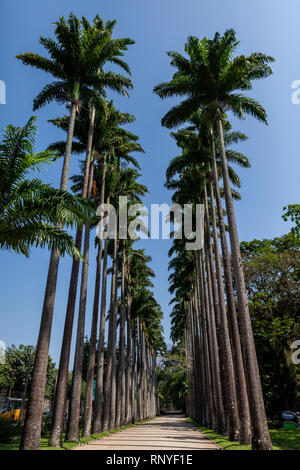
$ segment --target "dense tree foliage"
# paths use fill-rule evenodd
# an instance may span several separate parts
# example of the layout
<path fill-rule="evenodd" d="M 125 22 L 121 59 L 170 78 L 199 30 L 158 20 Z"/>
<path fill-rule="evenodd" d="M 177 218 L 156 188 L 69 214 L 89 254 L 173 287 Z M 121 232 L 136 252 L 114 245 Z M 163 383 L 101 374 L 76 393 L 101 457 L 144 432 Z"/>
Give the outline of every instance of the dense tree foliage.
<path fill-rule="evenodd" d="M 179 411 L 186 412 L 186 398 L 188 391 L 188 386 L 187 373 L 189 370 L 189 365 L 183 350 L 181 346 L 174 346 L 168 350 L 161 358 L 158 369 L 158 388 L 157 392 L 160 400 L 160 410 L 163 414 L 164 411 Z"/>
<path fill-rule="evenodd" d="M 0 365 L 0 389 L 1 393 L 10 396 L 16 396 L 21 399 L 25 383 L 27 373 L 29 373 L 29 388 L 31 379 L 34 357 L 34 347 L 29 345 L 21 345 L 18 347 L 12 345 L 7 348 L 5 354 L 5 363 Z M 57 369 L 55 368 L 55 364 L 50 356 L 48 357 L 47 378 L 45 391 L 45 395 L 52 397 L 54 393 L 57 374 Z"/>
<path fill-rule="evenodd" d="M 280 412 L 285 409 L 298 410 L 300 405 L 300 378 L 299 367 L 291 362 L 291 344 L 300 337 L 300 326 L 299 321 L 300 309 L 299 272 L 300 265 L 299 256 L 300 241 L 298 236 L 293 232 L 283 236 L 272 239 L 256 240 L 241 243 L 241 249 L 250 309 L 256 346 L 262 379 L 262 383 L 268 418 L 278 422 Z"/>

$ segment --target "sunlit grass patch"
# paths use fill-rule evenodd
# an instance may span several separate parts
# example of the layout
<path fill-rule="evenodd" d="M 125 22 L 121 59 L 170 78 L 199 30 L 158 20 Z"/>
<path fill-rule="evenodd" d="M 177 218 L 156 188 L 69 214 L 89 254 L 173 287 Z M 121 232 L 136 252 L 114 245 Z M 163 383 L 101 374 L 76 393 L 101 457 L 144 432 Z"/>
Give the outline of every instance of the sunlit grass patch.
<path fill-rule="evenodd" d="M 300 449 L 300 431 L 298 430 L 294 431 L 281 428 L 282 429 L 270 429 L 269 431 L 273 446 L 273 450 L 285 450 Z M 190 418 L 186 419 L 191 423 L 218 445 L 224 450 L 251 450 L 251 446 L 239 444 L 238 442 L 230 441 L 228 437 L 218 434 L 214 431 L 204 427 L 198 424 L 197 422 Z"/>

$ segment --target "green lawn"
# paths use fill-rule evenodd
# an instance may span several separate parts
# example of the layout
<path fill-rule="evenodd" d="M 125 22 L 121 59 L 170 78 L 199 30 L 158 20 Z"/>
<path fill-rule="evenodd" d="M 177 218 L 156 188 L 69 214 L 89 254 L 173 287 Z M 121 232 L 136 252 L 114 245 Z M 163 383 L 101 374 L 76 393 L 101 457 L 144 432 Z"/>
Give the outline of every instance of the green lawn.
<path fill-rule="evenodd" d="M 275 447 L 282 449 L 300 449 L 300 430 L 296 430 L 296 431 L 284 429 L 280 428 L 282 429 L 271 429 L 270 432 L 271 439 L 274 446 Z"/>
<path fill-rule="evenodd" d="M 59 448 L 50 447 L 48 446 L 49 436 L 41 437 L 41 450 L 69 450 L 81 444 L 85 444 L 96 439 L 100 439 L 109 435 L 123 430 L 134 426 L 142 424 L 155 418 L 151 418 L 146 420 L 133 424 L 128 425 L 120 427 L 120 428 L 99 434 L 94 434 L 89 438 L 80 438 L 80 441 L 70 442 L 64 442 L 63 447 Z M 20 436 L 12 439 L 10 443 L 0 443 L 0 450 L 19 450 L 20 442 Z"/>
<path fill-rule="evenodd" d="M 300 449 L 300 430 L 293 431 L 280 428 L 282 429 L 270 429 L 270 434 L 273 445 L 273 450 L 293 450 Z M 224 450 L 251 450 L 251 447 L 246 445 L 242 445 L 236 442 L 230 441 L 228 437 L 220 435 L 211 430 L 199 425 L 198 423 L 190 418 L 186 418 L 190 422 L 202 432 L 208 436 L 211 440 L 215 442 Z"/>
<path fill-rule="evenodd" d="M 300 430 L 293 431 L 284 429 L 280 429 L 270 429 L 271 440 L 272 440 L 274 450 L 293 450 L 300 449 Z M 199 425 L 199 424 L 190 418 L 186 418 L 190 422 L 213 441 L 217 443 L 223 450 L 251 450 L 250 446 L 243 445 L 231 441 L 225 436 L 220 435 L 211 430 Z M 79 444 L 84 444 L 93 440 L 101 438 L 128 428 L 134 426 L 141 424 L 150 420 L 146 420 L 141 422 L 122 427 L 108 432 L 92 435 L 91 438 L 81 438 L 79 442 L 64 442 L 63 447 L 61 448 L 57 448 L 49 447 L 48 444 L 49 437 L 47 436 L 41 438 L 41 450 L 67 450 L 71 449 Z M 0 443 L 0 450 L 18 450 L 20 443 L 20 437 L 16 437 L 8 444 Z"/>

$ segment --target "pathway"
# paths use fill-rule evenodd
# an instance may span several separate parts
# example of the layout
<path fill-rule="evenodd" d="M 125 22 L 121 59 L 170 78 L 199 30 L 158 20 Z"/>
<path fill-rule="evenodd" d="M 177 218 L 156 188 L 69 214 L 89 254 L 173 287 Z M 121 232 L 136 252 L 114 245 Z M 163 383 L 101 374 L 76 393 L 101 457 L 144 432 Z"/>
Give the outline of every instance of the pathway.
<path fill-rule="evenodd" d="M 156 418 L 146 423 L 135 426 L 100 439 L 92 441 L 88 444 L 76 447 L 72 450 L 217 450 L 220 448 L 206 436 L 197 429 L 182 416 L 174 415 L 169 415 Z"/>

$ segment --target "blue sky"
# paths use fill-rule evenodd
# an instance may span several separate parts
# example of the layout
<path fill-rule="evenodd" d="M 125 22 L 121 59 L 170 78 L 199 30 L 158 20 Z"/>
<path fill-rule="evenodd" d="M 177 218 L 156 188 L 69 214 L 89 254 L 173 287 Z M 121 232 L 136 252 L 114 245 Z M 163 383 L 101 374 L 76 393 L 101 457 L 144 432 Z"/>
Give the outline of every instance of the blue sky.
<path fill-rule="evenodd" d="M 242 200 L 235 206 L 241 240 L 278 237 L 289 230 L 289 225 L 281 220 L 282 208 L 286 204 L 299 202 L 299 145 L 300 105 L 291 104 L 292 82 L 300 79 L 300 32 L 299 23 L 300 5 L 298 0 L 254 0 L 250 2 L 214 0 L 209 2 L 169 0 L 113 0 L 105 1 L 53 0 L 49 2 L 34 0 L 4 0 L 1 4 L 2 25 L 0 30 L 1 50 L 0 80 L 6 81 L 6 105 L 0 105 L 0 129 L 11 123 L 22 126 L 32 114 L 32 100 L 51 77 L 23 65 L 15 59 L 16 54 L 27 51 L 43 52 L 38 41 L 40 35 L 53 36 L 53 22 L 60 16 L 67 16 L 71 11 L 90 20 L 98 13 L 105 19 L 118 19 L 114 34 L 119 37 L 129 36 L 136 41 L 125 56 L 131 68 L 134 87 L 129 99 L 110 94 L 119 109 L 136 115 L 136 121 L 130 128 L 139 135 L 146 154 L 140 158 L 143 175 L 141 181 L 148 186 L 150 192 L 145 204 L 170 202 L 170 193 L 163 187 L 168 161 L 178 153 L 167 129 L 161 128 L 160 119 L 175 101 L 171 100 L 161 101 L 152 91 L 155 84 L 170 79 L 172 74 L 166 51 L 177 50 L 182 52 L 187 36 L 191 35 L 212 37 L 217 30 L 222 33 L 229 28 L 234 28 L 241 43 L 239 52 L 244 53 L 260 50 L 276 58 L 273 76 L 256 84 L 252 93 L 268 111 L 269 123 L 268 128 L 250 118 L 242 122 L 233 121 L 234 127 L 247 133 L 249 140 L 238 148 L 250 158 L 252 165 L 250 170 L 238 170 L 242 180 Z M 9 344 L 36 344 L 49 258 L 49 252 L 34 248 L 29 259 L 6 252 L 0 253 L 1 281 L 0 286 L 1 310 L 0 339 Z M 156 274 L 154 291 L 165 315 L 164 324 L 167 340 L 169 332 L 168 315 L 170 311 L 167 278 L 168 249 L 171 243 L 167 240 L 150 240 L 141 242 L 153 259 L 152 266 Z M 66 258 L 61 261 L 59 275 L 50 352 L 56 362 L 58 361 L 67 298 L 71 260 Z M 63 136 L 46 121 L 64 113 L 64 107 L 53 103 L 35 113 L 38 117 L 37 150 L 43 150 L 53 141 Z M 61 163 L 56 163 L 39 174 L 43 180 L 58 186 Z M 90 326 L 95 261 L 90 263 L 89 294 L 87 309 L 87 334 Z M 72 157 L 71 174 L 77 170 L 77 157 Z"/>

